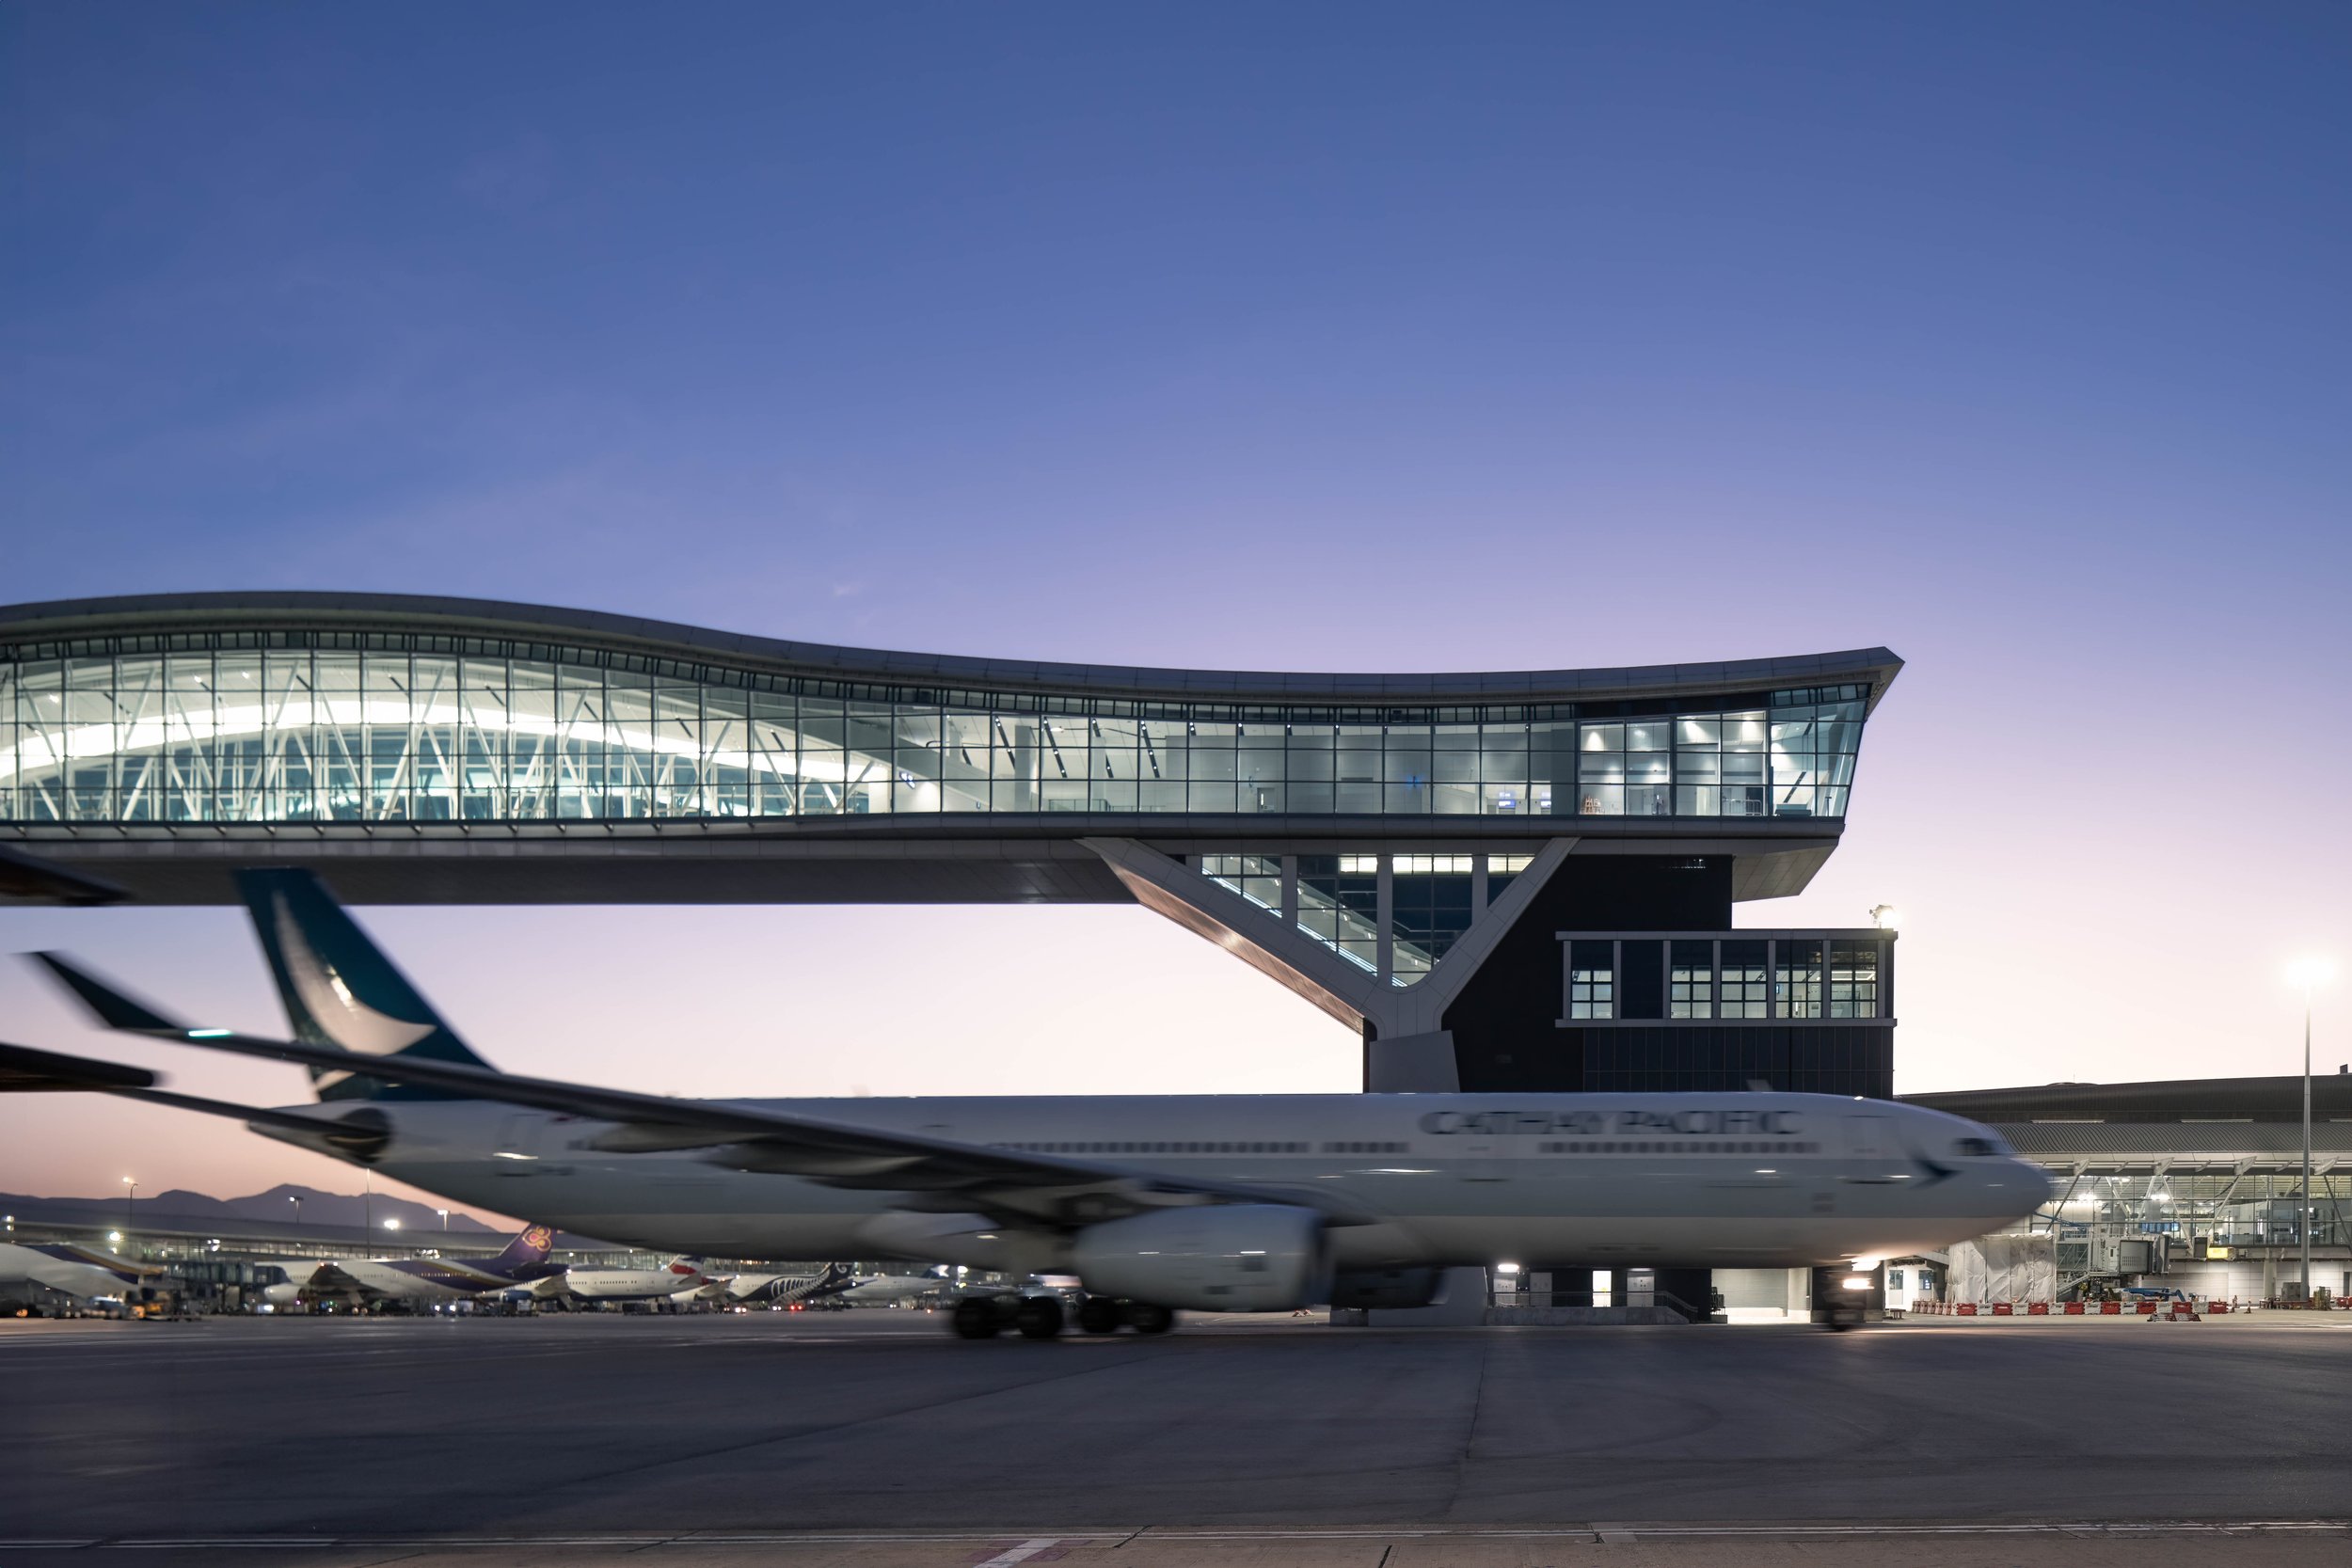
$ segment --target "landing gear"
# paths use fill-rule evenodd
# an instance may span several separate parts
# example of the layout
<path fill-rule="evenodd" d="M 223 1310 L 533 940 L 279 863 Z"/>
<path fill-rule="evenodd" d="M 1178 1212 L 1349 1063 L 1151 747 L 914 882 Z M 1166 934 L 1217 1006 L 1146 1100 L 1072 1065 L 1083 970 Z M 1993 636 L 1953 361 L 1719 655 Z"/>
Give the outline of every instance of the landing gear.
<path fill-rule="evenodd" d="M 1126 1323 L 1140 1335 L 1155 1335 L 1167 1333 L 1174 1324 L 1174 1316 L 1171 1309 L 1152 1304 L 1130 1301 L 1123 1306 Z"/>
<path fill-rule="evenodd" d="M 1064 1325 L 1064 1314 L 1061 1302 L 1054 1296 L 1034 1296 L 1023 1299 L 1013 1314 L 1013 1324 L 1022 1337 L 1032 1339 L 1050 1339 L 1060 1336 Z"/>
<path fill-rule="evenodd" d="M 956 1301 L 949 1315 L 954 1334 L 965 1339 L 992 1339 L 1009 1328 L 1028 1339 L 1044 1340 L 1059 1338 L 1070 1319 L 1059 1297 L 1049 1295 L 1019 1296 L 1009 1292 L 966 1295 Z M 1089 1294 L 1081 1301 L 1074 1314 L 1076 1327 L 1089 1335 L 1108 1335 L 1124 1325 L 1142 1335 L 1161 1335 L 1174 1327 L 1175 1312 L 1164 1306 Z"/>
<path fill-rule="evenodd" d="M 968 1296 L 957 1301 L 951 1315 L 952 1327 L 958 1337 L 968 1339 L 993 1338 L 1007 1324 L 994 1298 L 986 1296 Z"/>

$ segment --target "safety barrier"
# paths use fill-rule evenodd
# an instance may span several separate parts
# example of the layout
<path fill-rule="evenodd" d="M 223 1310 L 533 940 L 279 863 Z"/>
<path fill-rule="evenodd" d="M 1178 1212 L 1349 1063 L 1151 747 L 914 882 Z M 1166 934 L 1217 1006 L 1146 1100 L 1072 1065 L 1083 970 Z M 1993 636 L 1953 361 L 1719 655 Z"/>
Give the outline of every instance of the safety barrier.
<path fill-rule="evenodd" d="M 1915 1302 L 1904 1310 L 1908 1316 L 2010 1317 L 2083 1316 L 2198 1318 L 2264 1311 L 2352 1311 L 2352 1297 L 2334 1296 L 2324 1303 L 2308 1303 L 2283 1298 L 2255 1300 L 2190 1297 L 2184 1301 L 2168 1300 L 2032 1302 Z"/>

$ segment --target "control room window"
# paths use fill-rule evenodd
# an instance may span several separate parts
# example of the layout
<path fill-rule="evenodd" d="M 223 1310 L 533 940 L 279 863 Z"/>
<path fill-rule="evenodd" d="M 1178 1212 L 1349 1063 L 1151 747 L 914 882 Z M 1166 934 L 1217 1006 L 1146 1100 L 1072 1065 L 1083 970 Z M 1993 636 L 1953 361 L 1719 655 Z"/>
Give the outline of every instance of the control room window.
<path fill-rule="evenodd" d="M 1828 1017 L 1871 1019 L 1879 1016 L 1879 945 L 1871 942 L 1836 942 L 1831 944 Z"/>
<path fill-rule="evenodd" d="M 1775 1017 L 1787 1019 L 1817 1019 L 1822 1016 L 1821 944 L 1819 941 L 1783 940 L 1777 945 L 1773 1000 Z"/>
<path fill-rule="evenodd" d="M 1678 941 L 1671 943 L 1668 1016 L 1673 1019 L 1705 1019 L 1713 1017 L 1714 943 L 1706 941 L 1689 942 Z"/>
<path fill-rule="evenodd" d="M 1569 944 L 1569 999 L 1568 1015 L 1571 1020 L 1607 1020 L 1615 1018 L 1613 942 L 1602 941 L 1572 941 Z"/>
<path fill-rule="evenodd" d="M 1761 1020 L 1770 1016 L 1767 945 L 1762 940 L 1724 941 L 1721 945 L 1720 989 L 1718 1016 L 1724 1019 Z"/>

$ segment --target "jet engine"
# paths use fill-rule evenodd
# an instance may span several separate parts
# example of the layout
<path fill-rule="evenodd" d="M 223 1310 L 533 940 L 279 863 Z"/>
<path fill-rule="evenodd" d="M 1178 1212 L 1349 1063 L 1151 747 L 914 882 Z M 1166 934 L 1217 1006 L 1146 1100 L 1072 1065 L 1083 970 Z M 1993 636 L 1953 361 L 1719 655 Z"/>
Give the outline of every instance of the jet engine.
<path fill-rule="evenodd" d="M 1308 1209 L 1284 1205 L 1245 1204 L 1161 1209 L 1087 1227 L 1073 1238 L 1072 1265 L 1089 1291 L 1172 1307 L 1233 1311 L 1261 1311 L 1295 1308 L 1326 1299 L 1330 1270 L 1320 1216 Z"/>

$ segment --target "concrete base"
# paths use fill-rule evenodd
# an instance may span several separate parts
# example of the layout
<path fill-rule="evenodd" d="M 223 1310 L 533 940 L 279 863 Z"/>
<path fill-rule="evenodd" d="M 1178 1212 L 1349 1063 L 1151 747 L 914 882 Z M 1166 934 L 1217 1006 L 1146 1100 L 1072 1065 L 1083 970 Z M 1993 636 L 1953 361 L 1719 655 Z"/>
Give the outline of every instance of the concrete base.
<path fill-rule="evenodd" d="M 1549 1326 L 1685 1325 L 1689 1321 L 1671 1307 L 1656 1305 L 1612 1307 L 1491 1307 L 1483 1313 L 1483 1323 L 1492 1326 Z"/>
<path fill-rule="evenodd" d="M 1460 1090 L 1453 1034 L 1442 1031 L 1372 1040 L 1367 1047 L 1367 1091 L 1374 1093 L 1452 1093 Z"/>

